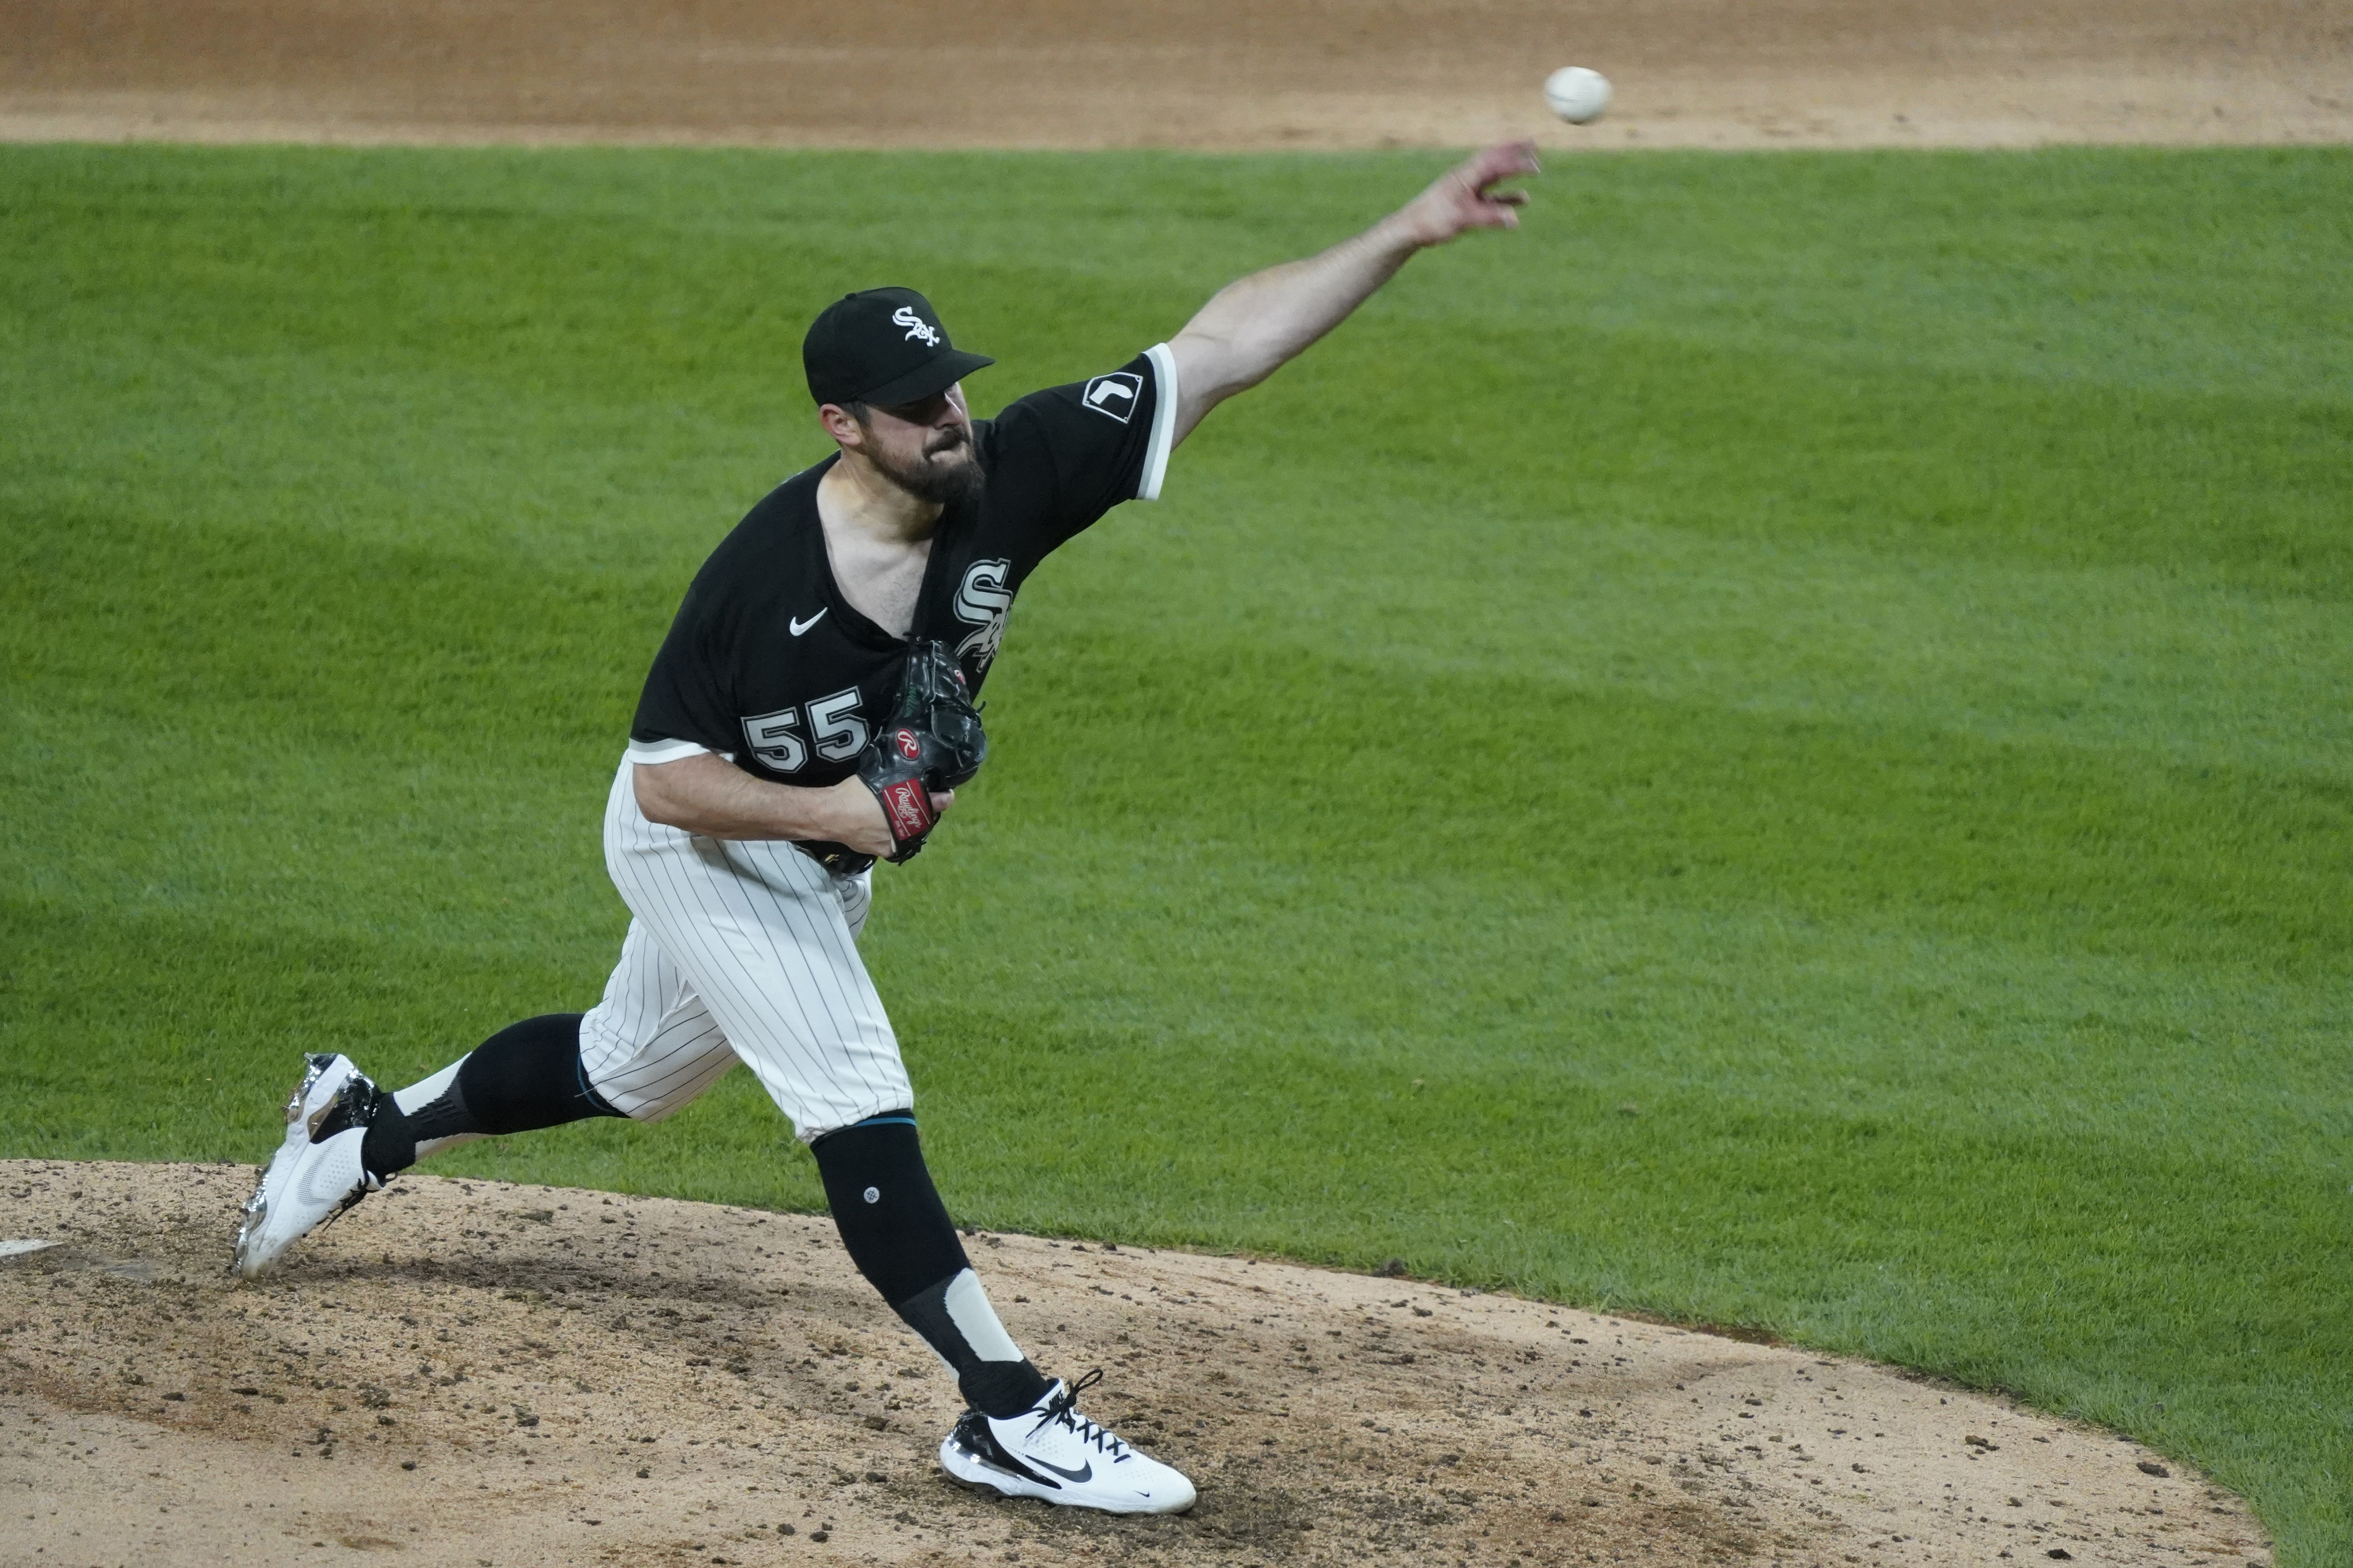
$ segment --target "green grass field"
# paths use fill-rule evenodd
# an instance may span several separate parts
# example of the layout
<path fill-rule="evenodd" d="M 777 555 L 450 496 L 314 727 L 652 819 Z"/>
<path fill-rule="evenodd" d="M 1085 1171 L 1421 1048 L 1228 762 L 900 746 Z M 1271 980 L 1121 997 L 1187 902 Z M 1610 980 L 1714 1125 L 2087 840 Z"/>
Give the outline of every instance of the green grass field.
<path fill-rule="evenodd" d="M 1032 583 L 989 692 L 997 759 L 921 862 L 886 871 L 866 951 L 900 1023 L 950 1204 L 972 1222 L 1368 1265 L 1781 1334 L 2001 1389 L 2127 1430 L 2247 1491 L 2296 1565 L 2353 1563 L 2353 153 L 2340 151 L 1613 157 L 1556 163 L 1524 230 L 1428 256 L 1326 344 L 1205 426 L 1173 464 L 1166 503 L 1118 511 Z M 1419 186 L 1439 160 L 16 148 L 0 151 L 0 1155 L 258 1159 L 302 1049 L 340 1048 L 400 1083 L 518 1015 L 593 1003 L 626 919 L 598 856 L 597 816 L 645 666 L 702 555 L 770 483 L 820 454 L 797 360 L 805 321 L 845 288 L 911 282 L 1001 364 L 972 385 L 977 406 L 1124 361 L 1234 274 L 1322 246 Z M 559 1129 L 448 1160 L 448 1170 L 815 1209 L 814 1169 L 744 1073 L 666 1126 Z"/>

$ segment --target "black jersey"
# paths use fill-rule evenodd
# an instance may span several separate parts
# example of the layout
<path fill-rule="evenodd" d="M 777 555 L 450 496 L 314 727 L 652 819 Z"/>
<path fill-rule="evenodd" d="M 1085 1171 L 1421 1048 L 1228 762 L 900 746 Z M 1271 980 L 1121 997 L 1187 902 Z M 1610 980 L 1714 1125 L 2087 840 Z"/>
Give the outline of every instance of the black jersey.
<path fill-rule="evenodd" d="M 844 601 L 831 571 L 816 500 L 818 481 L 838 455 L 786 480 L 754 506 L 700 569 L 650 670 L 631 729 L 630 759 L 658 764 L 704 751 L 723 753 L 758 776 L 793 785 L 825 786 L 847 778 L 897 689 L 910 639 L 891 635 Z M 1021 584 L 1047 554 L 1125 500 L 1157 498 L 1175 425 L 1174 361 L 1165 345 L 1146 352 L 1118 371 L 1027 395 L 973 428 L 987 479 L 977 497 L 950 506 L 939 520 L 910 637 L 946 642 L 976 694 L 985 681 Z"/>

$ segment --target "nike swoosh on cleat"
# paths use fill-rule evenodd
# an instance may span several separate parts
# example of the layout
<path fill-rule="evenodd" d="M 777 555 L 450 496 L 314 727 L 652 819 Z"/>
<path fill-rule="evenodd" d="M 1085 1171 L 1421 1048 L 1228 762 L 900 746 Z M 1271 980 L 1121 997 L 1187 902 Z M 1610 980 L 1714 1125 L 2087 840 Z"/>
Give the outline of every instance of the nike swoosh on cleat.
<path fill-rule="evenodd" d="M 789 631 L 793 637 L 797 637 L 803 635 L 821 619 L 828 611 L 821 607 L 818 612 L 804 622 L 797 617 L 791 619 L 789 623 Z"/>
<path fill-rule="evenodd" d="M 1075 1470 L 1067 1468 L 1031 1456 L 1023 1456 L 1024 1462 L 1050 1470 L 1077 1484 L 1082 1484 L 1092 1479 L 1092 1468 L 1091 1461 Z"/>

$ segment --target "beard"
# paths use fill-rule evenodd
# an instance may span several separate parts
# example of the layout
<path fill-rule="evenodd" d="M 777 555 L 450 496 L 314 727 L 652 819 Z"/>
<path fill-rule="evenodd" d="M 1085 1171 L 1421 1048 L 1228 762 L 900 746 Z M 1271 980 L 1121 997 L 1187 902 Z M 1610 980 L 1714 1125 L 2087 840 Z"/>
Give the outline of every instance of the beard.
<path fill-rule="evenodd" d="M 986 473 L 976 447 L 963 429 L 940 432 L 931 437 L 923 455 L 904 463 L 878 450 L 869 450 L 870 461 L 892 483 L 923 501 L 945 506 L 976 498 L 985 484 Z"/>

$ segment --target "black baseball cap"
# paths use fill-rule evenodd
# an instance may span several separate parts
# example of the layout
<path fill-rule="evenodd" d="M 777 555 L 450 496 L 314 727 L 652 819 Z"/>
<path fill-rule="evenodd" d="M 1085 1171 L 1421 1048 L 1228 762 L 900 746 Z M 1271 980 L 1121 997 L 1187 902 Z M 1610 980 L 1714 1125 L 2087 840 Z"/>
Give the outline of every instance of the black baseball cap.
<path fill-rule="evenodd" d="M 851 293 L 826 308 L 811 325 L 804 342 L 804 365 L 810 395 L 818 405 L 860 402 L 889 406 L 917 402 L 946 390 L 968 374 L 996 363 L 990 357 L 955 349 L 930 302 L 913 289 L 885 287 Z"/>

